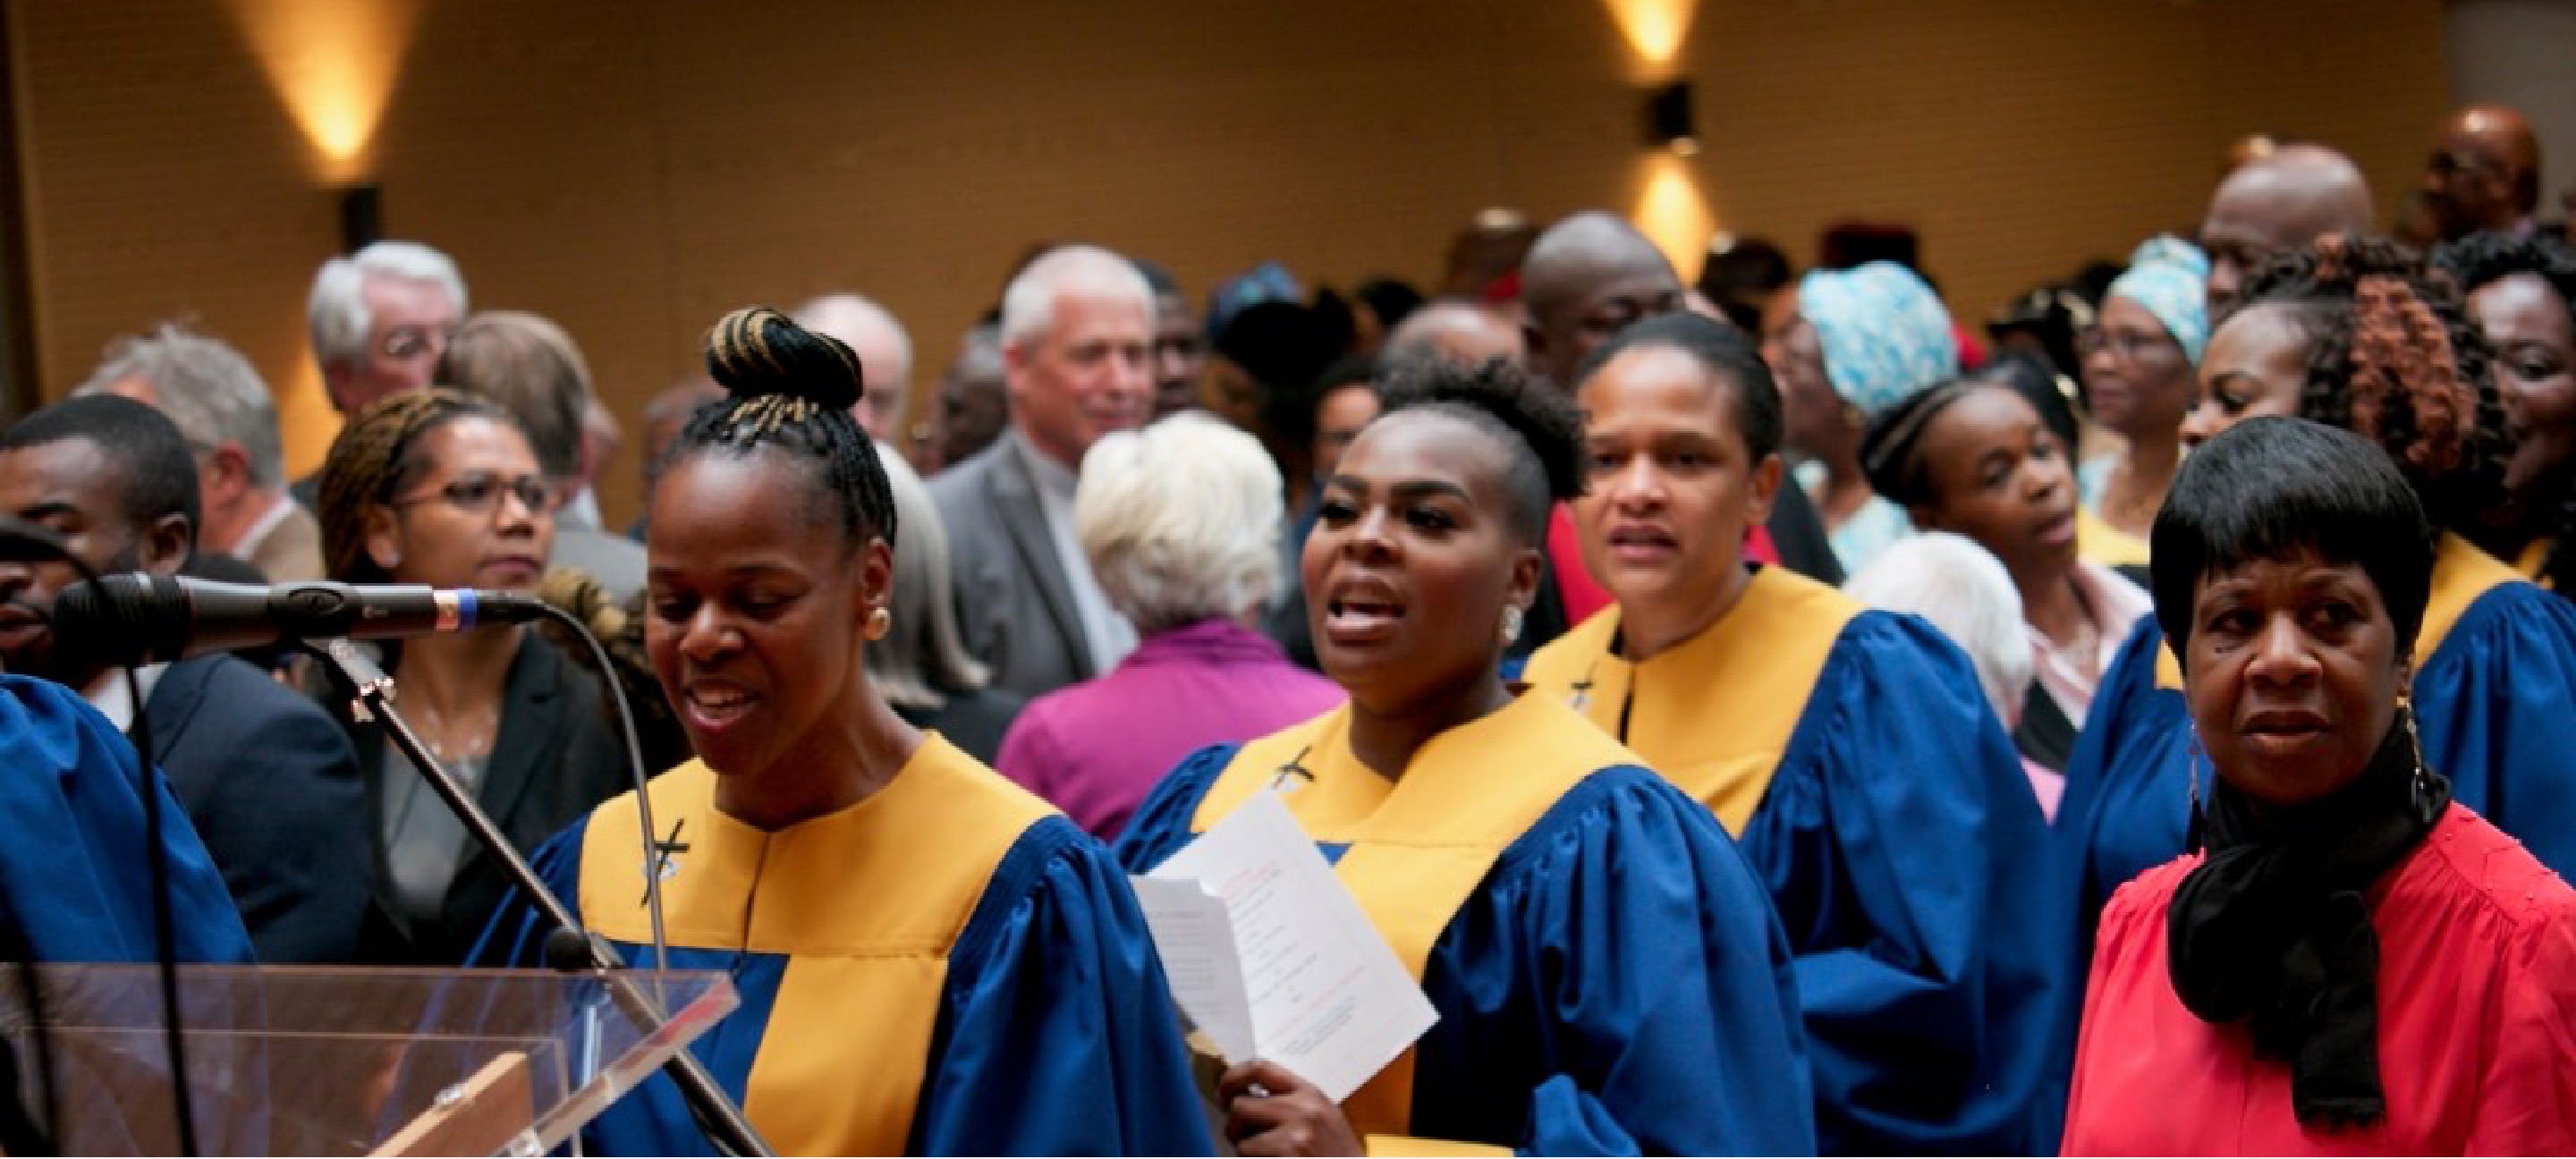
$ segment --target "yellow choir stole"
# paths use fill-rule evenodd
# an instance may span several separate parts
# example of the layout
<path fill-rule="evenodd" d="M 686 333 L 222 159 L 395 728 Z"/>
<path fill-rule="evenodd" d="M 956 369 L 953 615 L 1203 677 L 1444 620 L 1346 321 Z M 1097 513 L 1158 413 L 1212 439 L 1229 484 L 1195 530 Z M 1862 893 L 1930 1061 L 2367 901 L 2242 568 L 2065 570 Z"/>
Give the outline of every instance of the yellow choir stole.
<path fill-rule="evenodd" d="M 948 956 L 1005 853 L 1051 808 L 931 733 L 893 781 L 858 805 L 772 833 L 729 819 L 712 805 L 717 774 L 695 759 L 652 781 L 655 822 L 688 846 L 672 858 L 663 888 L 667 942 L 675 947 L 744 951 L 789 957 L 745 1090 L 744 1113 L 783 1154 L 900 1154 L 908 1140 L 946 979 Z M 583 844 L 578 909 L 594 931 L 617 941 L 648 946 L 652 937 L 642 895 L 634 798 L 630 792 L 596 809 Z"/>
<path fill-rule="evenodd" d="M 1572 706 L 1607 734 L 1625 743 L 1680 789 L 1709 807 L 1730 833 L 1740 835 L 1763 796 L 1837 640 L 1862 606 L 1837 590 L 1777 566 L 1756 571 L 1734 608 L 1702 633 L 1639 664 L 1618 655 L 1620 610 L 1608 607 L 1533 655 L 1524 674 L 1534 691 Z"/>
<path fill-rule="evenodd" d="M 1192 833 L 1203 832 L 1256 793 L 1277 784 L 1302 827 L 1317 842 L 1348 846 L 1335 871 L 1418 982 L 1436 942 L 1503 853 L 1573 788 L 1598 769 L 1644 762 L 1550 699 L 1525 692 L 1513 704 L 1433 738 L 1417 751 L 1399 779 L 1390 781 L 1359 762 L 1348 745 L 1349 707 L 1245 745 L 1210 787 L 1190 821 Z M 1409 1132 L 1415 1054 L 1409 1049 L 1344 1103 L 1353 1128 L 1364 1136 L 1403 1136 Z M 1404 1147 L 1418 1150 L 1430 1141 L 1405 1140 Z"/>

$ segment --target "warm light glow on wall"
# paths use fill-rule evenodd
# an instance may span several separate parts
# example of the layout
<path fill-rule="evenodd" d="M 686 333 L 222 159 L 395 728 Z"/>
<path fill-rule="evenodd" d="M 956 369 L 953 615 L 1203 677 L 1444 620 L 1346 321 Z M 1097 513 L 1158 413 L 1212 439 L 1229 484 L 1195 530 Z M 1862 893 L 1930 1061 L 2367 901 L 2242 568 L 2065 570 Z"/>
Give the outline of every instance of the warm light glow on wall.
<path fill-rule="evenodd" d="M 322 385 L 319 369 L 307 343 L 297 343 L 298 356 L 290 376 L 281 381 L 272 381 L 272 391 L 278 400 L 283 456 L 289 478 L 299 478 L 318 471 L 342 423 Z"/>
<path fill-rule="evenodd" d="M 1632 218 L 1634 224 L 1668 256 L 1685 280 L 1694 277 L 1706 258 L 1708 241 L 1714 230 L 1713 214 L 1698 185 L 1690 160 L 1669 154 L 1650 154 L 1642 160 L 1647 172 Z"/>
<path fill-rule="evenodd" d="M 405 51 L 420 12 L 421 0 L 226 0 L 278 97 L 315 150 L 320 181 L 333 185 L 369 176 L 374 136 L 397 79 Z"/>
<path fill-rule="evenodd" d="M 1697 0 L 1603 0 L 1647 73 L 1661 74 L 1675 62 L 1697 6 Z"/>

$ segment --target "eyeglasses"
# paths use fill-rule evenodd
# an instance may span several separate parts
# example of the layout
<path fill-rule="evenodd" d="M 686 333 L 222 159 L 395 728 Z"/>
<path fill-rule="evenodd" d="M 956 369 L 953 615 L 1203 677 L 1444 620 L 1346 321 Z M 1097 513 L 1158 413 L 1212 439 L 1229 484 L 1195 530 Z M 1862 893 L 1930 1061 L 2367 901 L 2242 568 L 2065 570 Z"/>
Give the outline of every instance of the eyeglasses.
<path fill-rule="evenodd" d="M 408 360 L 422 355 L 442 353 L 450 344 L 455 328 L 451 326 L 428 326 L 406 325 L 389 328 L 378 345 L 378 352 L 386 358 Z"/>
<path fill-rule="evenodd" d="M 492 514 L 504 494 L 514 495 L 530 513 L 551 514 L 562 495 L 554 486 L 538 476 L 521 476 L 506 480 L 489 474 L 466 474 L 450 481 L 434 491 L 395 500 L 389 505 L 398 509 L 434 500 L 442 501 L 461 513 L 483 516 Z"/>
<path fill-rule="evenodd" d="M 2164 348 L 2171 340 L 2162 336 L 2135 332 L 2104 331 L 2099 329 L 2088 329 L 2078 334 L 2076 343 L 2079 353 L 2087 357 L 2107 350 L 2114 351 L 2125 361 L 2136 362 Z"/>

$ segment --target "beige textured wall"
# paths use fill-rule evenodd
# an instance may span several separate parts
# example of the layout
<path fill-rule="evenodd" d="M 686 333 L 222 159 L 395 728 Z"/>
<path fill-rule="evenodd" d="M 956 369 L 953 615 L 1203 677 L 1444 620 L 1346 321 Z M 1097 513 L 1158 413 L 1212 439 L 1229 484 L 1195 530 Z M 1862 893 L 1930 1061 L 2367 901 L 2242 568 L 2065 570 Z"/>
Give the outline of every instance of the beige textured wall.
<path fill-rule="evenodd" d="M 1643 61 L 1619 18 L 1675 14 L 1690 0 L 1125 0 L 814 4 L 743 0 L 88 0 L 9 4 L 43 384 L 56 395 L 77 382 L 107 339 L 165 317 L 189 317 L 242 346 L 283 391 L 295 469 L 317 462 L 332 425 L 303 348 L 300 305 L 312 268 L 337 245 L 333 184 L 357 175 L 381 181 L 388 231 L 433 242 L 461 259 L 478 305 L 535 309 L 572 328 L 621 415 L 689 368 L 698 330 L 730 306 L 850 286 L 882 298 L 913 326 L 927 381 L 1020 251 L 1035 238 L 1087 237 L 1166 261 L 1194 293 L 1266 256 L 1282 258 L 1312 283 L 1390 273 L 1428 281 L 1451 229 L 1489 203 L 1546 216 L 1592 204 L 1633 212 L 1659 173 L 1706 203 L 1667 208 L 1806 249 L 1819 226 L 1847 213 L 1913 220 L 1952 303 L 1969 316 L 2090 254 L 2116 255 L 2154 229 L 2194 224 L 2224 142 L 2252 128 L 2328 139 L 2352 149 L 2385 193 L 2406 181 L 2446 100 L 2439 0 L 1781 0 L 1699 3 L 1674 63 Z M 387 88 L 381 124 L 353 158 L 325 157 L 281 96 L 370 86 Z M 1638 144 L 1638 86 L 1679 74 L 1695 80 L 1706 152 L 1690 164 L 1651 156 Z M 633 464 L 619 463 L 606 496 L 614 515 L 631 511 Z"/>

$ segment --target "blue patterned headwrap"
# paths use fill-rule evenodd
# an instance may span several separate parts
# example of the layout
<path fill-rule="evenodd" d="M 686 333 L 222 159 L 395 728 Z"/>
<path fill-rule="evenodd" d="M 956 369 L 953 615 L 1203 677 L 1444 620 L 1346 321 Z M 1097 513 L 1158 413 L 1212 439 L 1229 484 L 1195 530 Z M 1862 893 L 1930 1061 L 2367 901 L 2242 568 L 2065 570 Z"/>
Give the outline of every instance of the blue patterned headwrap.
<path fill-rule="evenodd" d="M 2143 242 L 2131 256 L 2129 269 L 2110 285 L 2106 295 L 2127 298 L 2149 311 L 2178 343 L 2192 365 L 2199 364 L 2210 330 L 2206 304 L 2206 287 L 2210 266 L 2207 257 L 2193 244 L 2167 235 Z"/>
<path fill-rule="evenodd" d="M 1950 316 L 1937 295 L 1918 275 L 1898 264 L 1879 260 L 1848 270 L 1815 270 L 1800 282 L 1798 313 L 1815 329 L 1822 350 L 1827 376 L 1837 396 L 1870 416 L 1959 373 L 1958 353 Z"/>

